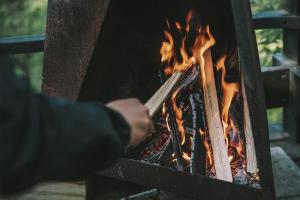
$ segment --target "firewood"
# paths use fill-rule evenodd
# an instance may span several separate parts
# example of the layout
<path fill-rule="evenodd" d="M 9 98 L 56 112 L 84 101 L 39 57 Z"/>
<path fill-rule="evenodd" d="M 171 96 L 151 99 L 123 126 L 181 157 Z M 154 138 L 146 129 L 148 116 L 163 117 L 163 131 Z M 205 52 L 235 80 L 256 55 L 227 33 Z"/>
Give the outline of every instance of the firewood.
<path fill-rule="evenodd" d="M 242 85 L 243 104 L 244 110 L 243 108 L 244 114 L 244 131 L 246 143 L 246 152 L 247 172 L 254 174 L 258 172 L 256 154 L 255 147 L 254 143 L 252 126 L 251 122 L 250 117 L 248 102 L 245 90 L 243 75 L 241 83 Z"/>
<path fill-rule="evenodd" d="M 228 157 L 228 151 L 225 142 L 221 121 L 217 95 L 216 90 L 211 54 L 211 50 L 207 50 L 204 54 L 204 63 L 201 63 L 201 67 L 200 69 L 203 91 L 204 95 L 204 99 L 206 114 L 207 121 L 211 143 L 212 147 L 214 162 L 216 173 L 216 177 L 221 180 L 231 182 L 233 181 L 232 174 Z"/>
<path fill-rule="evenodd" d="M 181 147 L 179 137 L 178 128 L 174 111 L 172 105 L 171 101 L 167 102 L 167 109 L 169 116 L 169 121 L 172 138 L 172 144 L 176 159 L 176 161 L 177 169 L 180 171 L 184 171 L 183 156 Z"/>
<path fill-rule="evenodd" d="M 204 124 L 205 122 L 200 120 L 204 120 L 199 112 L 202 112 L 201 105 L 197 105 L 196 102 L 197 102 L 201 103 L 200 94 L 196 93 L 192 93 L 194 94 L 190 94 L 189 98 L 191 106 L 193 121 L 193 135 L 192 146 L 191 159 L 191 163 L 190 170 L 191 174 L 198 174 L 204 176 L 206 175 L 206 151 L 199 131 L 201 127 L 201 124 Z"/>
<path fill-rule="evenodd" d="M 183 156 L 183 155 L 180 143 L 179 136 L 178 128 L 176 120 L 175 112 L 174 112 L 171 100 L 169 100 L 165 102 L 166 104 L 167 111 L 169 115 L 168 119 L 169 121 L 171 136 L 172 136 L 171 138 L 172 148 L 175 155 L 177 168 L 180 171 L 184 171 Z M 163 83 L 166 78 L 162 71 L 160 73 L 161 80 Z M 174 90 L 175 89 L 175 85 L 177 85 L 176 83 L 174 86 Z M 167 79 L 170 80 L 171 78 Z"/>
<path fill-rule="evenodd" d="M 159 89 L 146 103 L 145 106 L 149 109 L 149 113 L 150 117 L 154 117 L 154 116 L 157 112 L 162 107 L 163 103 L 167 101 L 171 94 L 174 90 L 176 86 L 179 82 L 181 78 L 184 73 L 180 72 L 176 72 L 172 74 L 172 75 Z"/>

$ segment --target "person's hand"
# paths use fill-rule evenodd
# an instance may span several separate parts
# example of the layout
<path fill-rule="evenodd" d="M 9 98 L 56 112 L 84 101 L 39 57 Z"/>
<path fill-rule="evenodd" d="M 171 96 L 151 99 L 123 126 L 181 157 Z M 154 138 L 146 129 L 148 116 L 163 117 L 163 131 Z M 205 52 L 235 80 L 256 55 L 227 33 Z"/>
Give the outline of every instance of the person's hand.
<path fill-rule="evenodd" d="M 149 115 L 149 112 L 146 106 L 143 105 L 139 100 L 134 98 L 129 98 L 131 99 L 125 99 L 113 101 L 107 104 L 106 106 L 122 114 L 122 115 L 131 127 L 130 145 L 134 145 L 133 146 L 137 145 L 146 139 L 150 134 L 150 132 L 153 128 L 153 122 Z"/>

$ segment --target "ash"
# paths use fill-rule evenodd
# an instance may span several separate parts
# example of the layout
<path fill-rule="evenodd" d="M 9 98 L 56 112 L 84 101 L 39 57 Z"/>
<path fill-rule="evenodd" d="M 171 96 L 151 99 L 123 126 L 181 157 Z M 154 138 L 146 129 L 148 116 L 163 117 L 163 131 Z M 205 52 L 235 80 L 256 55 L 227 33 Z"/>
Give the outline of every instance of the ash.
<path fill-rule="evenodd" d="M 233 182 L 237 184 L 244 185 L 257 189 L 261 189 L 261 184 L 260 186 L 259 180 L 257 175 L 251 176 L 250 174 L 246 173 L 244 169 L 238 169 L 233 177 Z"/>

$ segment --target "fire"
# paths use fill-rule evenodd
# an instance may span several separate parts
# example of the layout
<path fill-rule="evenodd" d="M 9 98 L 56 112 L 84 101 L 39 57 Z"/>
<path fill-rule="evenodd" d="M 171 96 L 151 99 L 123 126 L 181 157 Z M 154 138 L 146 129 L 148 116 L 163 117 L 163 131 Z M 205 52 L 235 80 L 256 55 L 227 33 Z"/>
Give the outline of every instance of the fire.
<path fill-rule="evenodd" d="M 184 121 L 182 119 L 182 110 L 177 106 L 176 99 L 178 92 L 178 90 L 174 92 L 171 99 L 172 101 L 173 110 L 174 110 L 176 116 L 176 120 L 178 128 L 178 130 L 180 134 L 180 143 L 182 146 L 185 142 L 185 136 Z"/>
<path fill-rule="evenodd" d="M 170 62 L 174 54 L 174 41 L 172 36 L 169 32 L 165 31 L 164 30 L 164 34 L 168 41 L 162 43 L 161 52 L 160 50 L 161 58 L 161 62 Z"/>
<path fill-rule="evenodd" d="M 207 164 L 207 169 L 211 169 L 213 166 L 213 155 L 210 144 L 209 143 L 207 135 L 208 135 L 205 130 L 200 129 L 199 131 L 201 136 L 202 137 L 204 142 L 204 146 L 206 150 L 207 160 L 208 161 Z"/>
<path fill-rule="evenodd" d="M 223 131 L 225 138 L 228 150 L 229 160 L 233 169 L 240 166 L 235 165 L 240 165 L 245 163 L 244 154 L 244 150 L 242 141 L 240 137 L 240 133 L 238 129 L 234 123 L 234 120 L 230 114 L 230 107 L 232 104 L 233 98 L 239 93 L 240 85 L 235 82 L 230 83 L 226 82 L 226 67 L 225 63 L 227 55 L 223 55 L 217 62 L 216 66 L 217 70 L 222 72 L 222 76 L 221 83 L 223 94 L 221 106 L 222 107 L 221 111 L 221 116 L 223 128 Z"/>
<path fill-rule="evenodd" d="M 226 130 L 227 127 L 231 124 L 230 122 L 231 120 L 229 114 L 229 110 L 233 99 L 236 94 L 238 93 L 239 89 L 239 84 L 237 83 L 228 83 L 225 81 L 226 73 L 226 69 L 225 65 L 226 55 L 222 57 L 221 57 L 217 63 L 216 65 L 217 69 L 222 71 L 222 83 L 221 81 L 223 92 L 222 106 L 222 111 L 221 116 L 223 124 L 223 128 Z"/>
<path fill-rule="evenodd" d="M 210 32 L 209 26 L 205 26 L 204 28 L 198 27 L 192 27 L 191 22 L 193 18 L 193 12 L 189 11 L 186 17 L 186 27 L 182 27 L 184 26 L 178 22 L 174 24 L 177 30 L 181 35 L 182 38 L 180 44 L 180 51 L 176 52 L 174 44 L 174 39 L 172 36 L 170 28 L 170 23 L 171 22 L 167 21 L 167 26 L 168 30 L 164 32 L 165 41 L 163 41 L 160 51 L 161 57 L 161 63 L 164 64 L 164 73 L 169 76 L 176 71 L 185 71 L 195 65 L 204 66 L 204 53 L 215 44 L 215 40 Z M 175 91 L 172 95 L 171 100 L 173 109 L 176 117 L 176 121 L 178 129 L 180 141 L 180 145 L 184 145 L 186 142 L 186 132 L 184 126 L 184 122 L 182 118 L 183 112 L 179 105 L 177 104 L 176 100 L 179 94 L 179 91 Z M 207 163 L 209 169 L 213 168 L 213 156 L 212 151 L 210 146 L 208 133 L 200 130 L 200 134 L 204 141 L 204 145 L 207 152 L 207 157 L 208 165 Z M 194 42 L 190 48 L 187 47 L 187 38 L 192 28 L 196 33 Z M 186 161 L 190 161 L 190 157 L 187 152 L 183 152 L 182 158 Z M 165 105 L 162 112 L 164 113 L 166 112 Z M 173 161 L 175 160 L 173 154 Z M 199 70 L 204 70 L 203 68 Z"/>
<path fill-rule="evenodd" d="M 172 25 L 171 22 L 167 21 L 167 30 L 164 31 L 164 39 L 160 50 L 162 67 L 167 77 L 178 71 L 185 71 L 194 66 L 198 66 L 202 76 L 198 84 L 210 84 L 206 79 L 204 70 L 205 62 L 204 56 L 207 51 L 217 43 L 210 31 L 209 25 L 203 27 L 195 25 L 192 22 L 194 15 L 192 11 L 189 11 L 186 17 L 186 21 L 185 26 L 179 22 L 175 22 Z M 240 88 L 239 83 L 235 82 L 232 83 L 226 82 L 226 75 L 227 73 L 225 64 L 227 56 L 225 55 L 220 58 L 216 64 L 216 69 L 222 73 L 221 87 L 222 85 L 222 96 L 220 108 L 221 112 L 221 118 L 224 136 L 228 150 L 228 160 L 230 161 L 232 172 L 237 168 L 244 168 L 245 164 L 245 159 L 243 143 L 240 134 L 239 128 L 237 127 L 235 119 L 230 115 L 230 108 L 234 99 L 239 92 Z M 171 99 L 172 107 L 176 117 L 176 121 L 178 129 L 179 137 L 181 146 L 189 146 L 189 150 L 183 147 L 182 158 L 187 163 L 191 163 L 191 158 L 190 154 L 192 146 L 191 143 L 191 137 L 186 140 L 186 129 L 185 131 L 183 116 L 184 112 L 182 107 L 178 104 L 177 99 L 181 95 L 179 89 L 172 94 Z M 207 170 L 210 174 L 214 174 L 214 163 L 213 154 L 208 131 L 200 128 L 198 134 L 200 134 L 206 151 L 207 163 Z M 172 34 L 175 30 L 180 36 L 180 41 L 178 42 L 173 38 Z M 168 129 L 170 131 L 168 124 L 168 114 L 164 103 L 163 112 L 166 118 Z M 191 34 L 195 35 L 192 43 L 187 39 Z M 176 159 L 174 153 L 172 157 L 173 163 Z M 176 51 L 175 44 L 179 44 L 179 48 Z"/>
<path fill-rule="evenodd" d="M 189 11 L 186 17 L 186 26 L 184 29 L 179 22 L 175 22 L 175 25 L 178 31 L 182 34 L 182 38 L 180 48 L 180 56 L 177 56 L 174 45 L 174 40 L 170 31 L 164 31 L 164 34 L 166 41 L 163 41 L 160 51 L 161 57 L 161 62 L 168 64 L 164 69 L 165 74 L 168 76 L 177 71 L 185 71 L 194 65 L 199 65 L 204 63 L 203 55 L 209 48 L 215 44 L 215 41 L 209 30 L 209 25 L 202 29 L 199 26 L 197 33 L 195 41 L 193 46 L 189 50 L 186 46 L 186 40 L 189 33 L 191 25 L 190 24 L 193 16 L 193 12 Z M 182 119 L 182 110 L 178 106 L 176 100 L 179 91 L 175 91 L 172 96 L 172 105 L 176 116 L 176 120 L 178 128 L 180 135 L 180 142 L 182 146 L 186 141 L 185 137 L 184 122 Z M 167 20 L 167 26 L 169 29 L 170 25 Z"/>
<path fill-rule="evenodd" d="M 174 45 L 174 40 L 170 31 L 164 31 L 164 34 L 166 41 L 163 41 L 160 51 L 161 57 L 161 62 L 167 64 L 167 67 L 165 67 L 165 74 L 170 75 L 176 71 L 185 71 L 194 65 L 194 64 L 199 65 L 204 63 L 203 55 L 207 50 L 215 44 L 215 41 L 209 30 L 209 26 L 207 26 L 202 29 L 201 27 L 197 28 L 197 34 L 193 45 L 189 50 L 186 46 L 186 40 L 188 35 L 190 31 L 190 25 L 192 17 L 192 11 L 190 11 L 186 18 L 186 26 L 184 30 L 179 22 L 175 22 L 176 27 L 178 32 L 179 30 L 182 35 L 182 38 L 180 48 L 180 54 L 181 55 L 177 56 Z M 168 21 L 166 26 L 170 27 Z"/>

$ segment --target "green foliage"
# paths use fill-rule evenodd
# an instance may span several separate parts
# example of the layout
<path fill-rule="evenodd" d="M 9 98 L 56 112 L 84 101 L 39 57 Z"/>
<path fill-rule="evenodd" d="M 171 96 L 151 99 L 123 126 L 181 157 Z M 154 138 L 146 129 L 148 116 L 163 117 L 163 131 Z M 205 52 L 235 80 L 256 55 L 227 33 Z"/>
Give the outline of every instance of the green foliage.
<path fill-rule="evenodd" d="M 274 30 L 258 30 L 256 31 L 257 41 L 260 59 L 261 66 L 271 66 L 272 64 L 272 54 L 282 52 L 283 43 L 282 40 L 282 31 L 273 29 Z"/>
<path fill-rule="evenodd" d="M 272 54 L 275 53 L 280 53 L 282 50 L 283 45 L 282 38 L 282 31 L 273 29 L 271 30 L 257 30 L 256 33 L 258 47 L 261 65 L 264 66 L 271 66 L 272 64 Z M 251 0 L 251 4 L 252 10 L 254 14 L 260 12 L 274 10 L 279 10 L 281 6 L 281 0 Z M 281 123 L 282 121 L 282 108 L 278 108 L 276 109 L 272 109 L 267 111 L 269 124 L 270 123 Z"/>
<path fill-rule="evenodd" d="M 1 26 L 0 33 L 1 36 L 27 35 L 38 34 L 44 34 L 45 31 L 46 17 L 47 0 L 25 0 L 21 1 L 13 0 L 0 0 L 0 22 Z"/>
<path fill-rule="evenodd" d="M 282 123 L 283 109 L 281 108 L 274 108 L 276 109 L 271 109 L 267 110 L 268 122 L 271 123 Z"/>
<path fill-rule="evenodd" d="M 270 10 L 279 10 L 281 7 L 282 0 L 251 0 L 251 7 L 254 14 L 256 13 L 265 11 Z"/>
<path fill-rule="evenodd" d="M 283 45 L 282 40 L 282 31 L 273 29 L 271 30 L 257 30 L 256 32 L 258 48 L 260 57 L 260 61 L 262 66 L 268 66 L 272 65 L 272 54 L 275 53 L 280 53 L 282 50 Z M 251 4 L 252 10 L 254 14 L 259 12 L 275 10 L 279 10 L 281 5 L 281 0 L 251 0 Z"/>
<path fill-rule="evenodd" d="M 0 0 L 0 22 L 1 26 L 0 31 L 0 36 L 8 36 L 27 35 L 44 34 L 45 32 L 46 16 L 47 0 L 7 0 Z M 11 56 L 16 66 L 29 74 L 32 84 L 34 91 L 40 91 L 42 69 L 43 55 L 42 53 L 34 53 L 36 54 L 16 55 Z"/>

